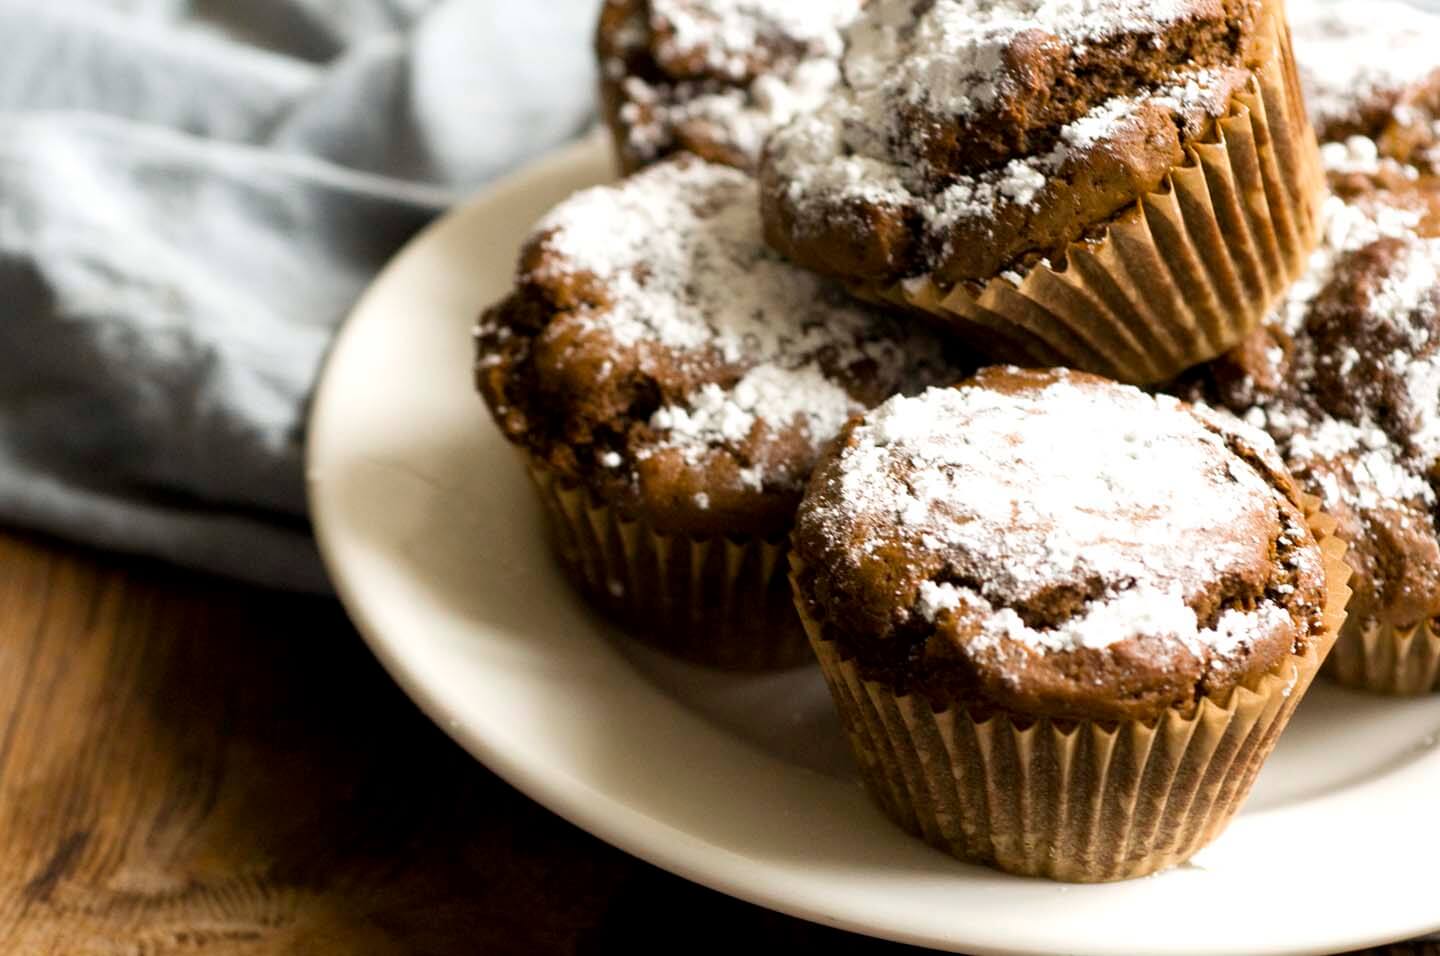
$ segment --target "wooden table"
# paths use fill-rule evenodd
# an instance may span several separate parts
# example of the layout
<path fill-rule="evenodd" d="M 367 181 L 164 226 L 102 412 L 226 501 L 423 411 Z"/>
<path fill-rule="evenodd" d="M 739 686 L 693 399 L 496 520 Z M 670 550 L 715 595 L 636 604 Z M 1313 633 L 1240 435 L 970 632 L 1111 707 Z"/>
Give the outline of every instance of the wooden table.
<path fill-rule="evenodd" d="M 195 954 L 207 956 L 457 956 L 461 954 L 604 954 L 692 941 L 700 953 L 761 945 L 798 953 L 888 953 L 908 950 L 792 920 L 694 886 L 616 851 L 530 802 L 471 759 L 426 720 L 387 679 L 332 601 L 266 593 L 136 561 L 85 553 L 45 541 L 0 533 L 0 870 L 0 954 L 69 956 Z M 1393 956 L 1440 956 L 1440 945 L 1391 948 Z"/>

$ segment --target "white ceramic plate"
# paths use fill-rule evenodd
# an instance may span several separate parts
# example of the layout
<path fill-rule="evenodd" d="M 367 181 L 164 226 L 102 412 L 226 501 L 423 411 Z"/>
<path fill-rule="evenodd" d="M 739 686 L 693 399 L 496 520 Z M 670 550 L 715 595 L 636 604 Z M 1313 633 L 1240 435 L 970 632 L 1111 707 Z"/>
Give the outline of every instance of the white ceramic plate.
<path fill-rule="evenodd" d="M 316 400 L 310 439 L 310 488 L 319 538 L 340 594 L 377 655 L 425 710 L 475 756 L 542 804 L 615 845 L 697 882 L 797 916 L 868 934 L 974 954 L 1089 954 L 1113 956 L 1328 953 L 1411 937 L 1440 928 L 1439 699 L 1387 702 L 1320 686 L 1307 701 L 1265 771 L 1251 804 L 1223 838 L 1184 869 L 1120 886 L 1072 887 L 1014 878 L 958 863 L 894 829 L 867 801 L 850 766 L 822 681 L 813 670 L 762 678 L 717 676 L 662 659 L 627 642 L 587 611 L 552 565 L 527 479 L 473 392 L 471 329 L 479 309 L 509 291 L 517 247 L 532 221 L 568 193 L 611 177 L 607 150 L 593 137 L 509 179 L 431 228 L 395 260 L 361 302 L 338 342 Z"/>

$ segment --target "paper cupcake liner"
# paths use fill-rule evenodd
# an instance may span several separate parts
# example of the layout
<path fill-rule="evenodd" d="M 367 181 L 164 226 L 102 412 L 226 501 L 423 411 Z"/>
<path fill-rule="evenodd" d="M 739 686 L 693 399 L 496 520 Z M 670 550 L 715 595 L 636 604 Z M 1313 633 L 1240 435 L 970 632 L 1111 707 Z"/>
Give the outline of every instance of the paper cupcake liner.
<path fill-rule="evenodd" d="M 585 489 L 566 487 L 546 465 L 527 458 L 528 469 L 546 512 L 554 551 L 572 579 L 591 601 L 622 622 L 633 635 L 653 646 L 690 661 L 724 669 L 758 671 L 798 666 L 812 659 L 806 636 L 795 612 L 786 576 L 788 543 L 751 538 L 695 538 L 661 534 L 647 524 L 622 516 L 612 505 L 596 500 Z"/>
<path fill-rule="evenodd" d="M 1325 187 L 1316 141 L 1304 105 L 1283 12 L 1268 16 L 1276 53 L 1235 97 L 1228 116 L 1218 122 L 1214 142 L 1190 144 L 1184 164 L 1173 168 L 1158 191 L 1146 195 L 1112 222 L 1097 241 L 1071 243 L 1061 270 L 1042 262 L 1029 269 L 1017 285 L 997 276 L 978 288 L 962 284 L 948 289 L 931 277 L 911 278 L 897 284 L 851 286 L 862 298 L 927 314 L 987 339 L 997 360 L 1027 365 L 1065 365 L 1135 384 L 1161 383 L 1238 345 L 1261 322 L 1291 283 L 1302 275 L 1319 236 L 1318 216 Z"/>
<path fill-rule="evenodd" d="M 1341 636 L 1325 667 L 1326 675 L 1344 686 L 1390 696 L 1418 696 L 1440 691 L 1440 635 L 1436 631 L 1436 622 L 1428 621 L 1414 627 L 1401 629 L 1377 625 L 1348 629 Z"/>
<path fill-rule="evenodd" d="M 1292 656 L 1267 675 L 1235 690 L 1227 700 L 1205 699 L 1192 717 L 1173 710 L 1153 723 L 1038 720 L 1022 723 L 1004 714 L 978 718 L 961 706 L 937 712 L 926 699 L 899 695 L 883 684 L 866 680 L 798 600 L 802 618 L 834 698 L 867 789 L 886 814 L 907 831 L 962 860 L 1025 875 L 1070 882 L 1107 882 L 1139 877 L 1180 864 L 1221 834 L 1248 795 L 1261 767 L 1312 682 L 1343 623 L 1349 592 L 1344 543 L 1333 536 L 1334 522 L 1312 510 L 1312 526 L 1320 540 L 1327 573 L 1325 637 L 1304 656 Z M 792 579 L 802 564 L 792 556 Z"/>

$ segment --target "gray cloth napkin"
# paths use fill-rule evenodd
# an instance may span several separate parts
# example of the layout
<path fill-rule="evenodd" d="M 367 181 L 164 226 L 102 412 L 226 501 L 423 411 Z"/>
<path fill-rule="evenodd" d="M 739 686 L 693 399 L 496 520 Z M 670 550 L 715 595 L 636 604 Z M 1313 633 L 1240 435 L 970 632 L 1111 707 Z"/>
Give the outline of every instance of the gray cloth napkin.
<path fill-rule="evenodd" d="M 588 45 L 598 0 L 0 0 L 0 522 L 288 588 L 319 591 L 328 587 L 304 518 L 302 443 L 307 400 L 334 330 L 369 279 L 410 235 L 467 191 L 579 132 L 592 115 L 592 68 Z"/>

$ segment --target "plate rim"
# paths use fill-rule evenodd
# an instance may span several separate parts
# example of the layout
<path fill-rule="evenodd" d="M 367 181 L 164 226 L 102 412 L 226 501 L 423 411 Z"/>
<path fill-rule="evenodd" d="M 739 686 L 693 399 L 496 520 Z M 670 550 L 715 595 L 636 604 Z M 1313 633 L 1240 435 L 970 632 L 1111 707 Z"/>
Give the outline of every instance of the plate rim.
<path fill-rule="evenodd" d="M 436 694 L 376 621 L 364 595 L 356 591 L 328 504 L 317 436 L 327 433 L 335 402 L 333 380 L 374 300 L 412 261 L 425 255 L 458 220 L 594 157 L 597 149 L 609 149 L 604 130 L 598 127 L 586 135 L 553 150 L 486 186 L 427 225 L 399 250 L 370 283 L 339 326 L 320 370 L 306 422 L 305 464 L 307 498 L 318 548 L 335 591 L 363 640 L 393 680 L 440 729 L 505 782 L 565 820 L 618 849 L 693 882 L 762 907 L 844 931 L 924 947 L 942 946 L 974 956 L 1023 956 L 1039 952 L 1033 948 L 1012 948 L 993 934 L 942 940 L 929 935 L 857 922 L 817 905 L 753 887 L 741 856 L 628 806 L 570 772 L 542 772 L 502 746 L 503 733 L 485 733 L 460 721 L 448 703 Z M 1440 931 L 1440 913 L 1432 920 L 1390 931 L 1374 931 L 1329 943 L 1288 948 L 1256 947 L 1246 952 L 1291 956 L 1323 956 L 1343 950 L 1383 945 Z"/>

